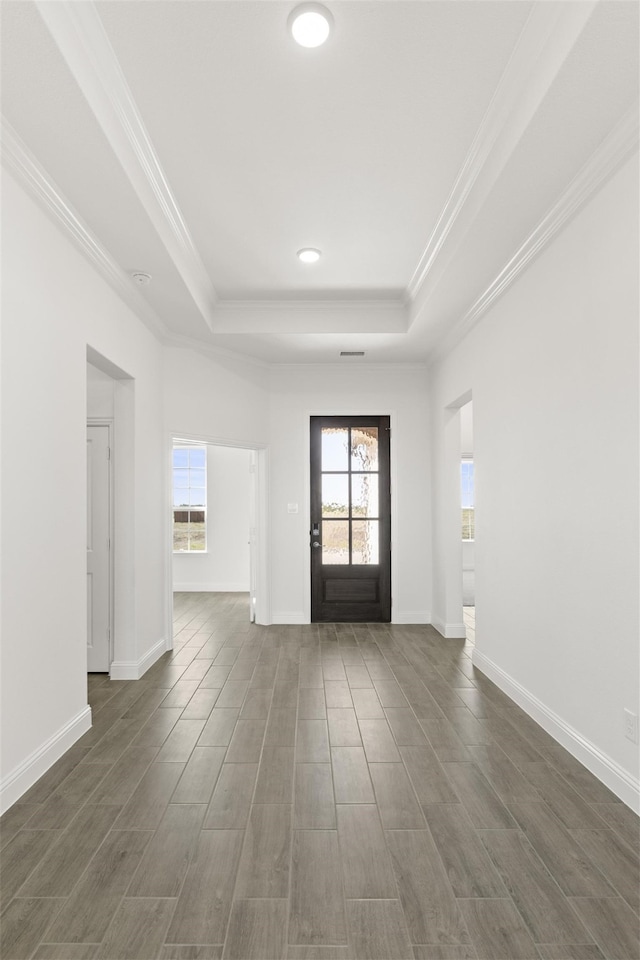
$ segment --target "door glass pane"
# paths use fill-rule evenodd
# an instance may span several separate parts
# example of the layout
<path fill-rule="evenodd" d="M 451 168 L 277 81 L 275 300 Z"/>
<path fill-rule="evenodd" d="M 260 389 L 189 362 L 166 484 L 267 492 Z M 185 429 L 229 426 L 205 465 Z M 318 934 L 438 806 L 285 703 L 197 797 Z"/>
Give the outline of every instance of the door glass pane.
<path fill-rule="evenodd" d="M 348 502 L 348 475 L 325 474 L 322 478 L 322 517 L 334 518 L 345 517 L 349 517 Z"/>
<path fill-rule="evenodd" d="M 355 471 L 378 471 L 378 427 L 358 427 L 351 430 L 351 469 Z"/>
<path fill-rule="evenodd" d="M 174 448 L 173 453 L 173 466 L 176 468 L 186 468 L 188 465 L 188 460 L 189 450 L 182 448 Z"/>
<path fill-rule="evenodd" d="M 375 520 L 353 520 L 352 525 L 352 564 L 379 564 L 379 522 Z"/>
<path fill-rule="evenodd" d="M 322 564 L 349 564 L 349 520 L 328 521 L 324 520 L 322 524 Z"/>
<path fill-rule="evenodd" d="M 322 471 L 344 471 L 348 470 L 348 428 L 336 428 L 326 427 L 322 429 Z"/>
<path fill-rule="evenodd" d="M 174 469 L 173 473 L 174 487 L 185 488 L 189 486 L 189 469 Z"/>
<path fill-rule="evenodd" d="M 379 516 L 378 496 L 378 474 L 359 475 L 355 474 L 351 476 L 352 488 L 352 515 L 354 518 L 361 517 L 375 517 Z"/>

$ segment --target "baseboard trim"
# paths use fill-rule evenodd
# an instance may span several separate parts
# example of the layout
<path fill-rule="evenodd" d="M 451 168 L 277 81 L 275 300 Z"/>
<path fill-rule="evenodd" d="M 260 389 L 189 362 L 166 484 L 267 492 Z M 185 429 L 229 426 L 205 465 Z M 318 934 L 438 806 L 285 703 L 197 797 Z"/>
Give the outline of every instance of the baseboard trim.
<path fill-rule="evenodd" d="M 289 624 L 302 625 L 307 624 L 310 622 L 308 618 L 306 618 L 302 612 L 272 612 L 271 624 L 275 625 L 282 624 L 280 625 Z"/>
<path fill-rule="evenodd" d="M 636 813 L 640 813 L 640 781 L 597 747 L 489 658 L 476 649 L 472 655 L 472 663 L 491 680 L 566 749 Z"/>
<path fill-rule="evenodd" d="M 396 624 L 400 625 L 405 624 L 430 624 L 432 623 L 430 611 L 406 611 L 400 612 L 392 611 L 392 624 Z"/>
<path fill-rule="evenodd" d="M 113 680 L 136 680 L 141 679 L 146 672 L 169 648 L 166 639 L 161 639 L 141 658 L 137 661 L 116 661 L 112 662 L 110 670 L 110 678 Z"/>
<path fill-rule="evenodd" d="M 236 592 L 249 593 L 249 585 L 238 583 L 209 583 L 205 584 L 199 583 L 189 582 L 187 583 L 175 583 L 173 586 L 173 592 L 183 592 L 188 593 L 193 592 L 200 593 L 227 592 L 232 593 Z"/>
<path fill-rule="evenodd" d="M 446 623 L 438 618 L 433 616 L 431 622 L 435 629 L 446 639 L 466 639 L 466 627 L 464 623 Z"/>
<path fill-rule="evenodd" d="M 73 718 L 31 754 L 0 783 L 0 813 L 3 813 L 10 807 L 85 733 L 91 728 L 92 722 L 91 708 L 87 705 Z"/>

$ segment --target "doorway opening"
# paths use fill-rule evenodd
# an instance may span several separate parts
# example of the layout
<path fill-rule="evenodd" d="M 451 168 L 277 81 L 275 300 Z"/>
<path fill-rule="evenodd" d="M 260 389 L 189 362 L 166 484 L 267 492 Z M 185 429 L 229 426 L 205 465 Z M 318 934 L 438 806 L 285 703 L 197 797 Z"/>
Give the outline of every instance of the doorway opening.
<path fill-rule="evenodd" d="M 87 632 L 86 641 L 87 673 L 108 673 L 113 659 L 113 556 L 112 552 L 113 534 L 113 487 L 112 464 L 114 410 L 114 382 L 113 377 L 87 361 L 87 443 L 86 447 L 87 489 Z"/>
<path fill-rule="evenodd" d="M 209 593 L 228 598 L 228 606 L 247 607 L 251 622 L 268 623 L 267 593 L 264 587 L 264 536 L 261 529 L 267 515 L 263 505 L 266 451 L 230 443 L 176 435 L 171 442 L 171 569 L 172 595 Z"/>
<path fill-rule="evenodd" d="M 108 673 L 111 679 L 130 679 L 131 662 L 136 660 L 135 643 L 135 575 L 131 533 L 135 524 L 135 379 L 88 344 L 86 349 L 87 371 L 86 414 L 87 429 L 103 425 L 109 428 L 108 456 L 109 485 L 108 504 L 101 498 L 103 513 L 109 511 L 108 533 L 100 532 L 100 538 L 108 538 L 109 554 L 108 568 L 109 584 L 109 635 L 106 644 L 102 633 L 102 642 L 108 653 L 102 656 L 100 669 Z M 90 526 L 104 523 L 104 518 L 87 516 L 87 542 L 97 531 Z M 97 669 L 88 658 L 87 673 Z M 88 505 L 92 495 L 88 489 Z M 105 464 L 100 453 L 99 462 Z M 94 496 L 94 507 L 99 501 Z M 104 579 L 100 589 L 105 590 Z M 91 633 L 88 623 L 88 641 Z"/>

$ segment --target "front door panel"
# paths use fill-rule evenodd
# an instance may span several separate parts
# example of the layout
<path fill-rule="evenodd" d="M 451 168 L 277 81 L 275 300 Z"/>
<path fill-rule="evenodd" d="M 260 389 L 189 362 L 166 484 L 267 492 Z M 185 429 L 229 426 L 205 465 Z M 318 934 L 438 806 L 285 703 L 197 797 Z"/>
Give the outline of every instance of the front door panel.
<path fill-rule="evenodd" d="M 311 540 L 312 622 L 389 622 L 391 610 L 390 577 L 390 489 L 389 466 L 390 429 L 388 416 L 357 417 L 311 417 Z"/>

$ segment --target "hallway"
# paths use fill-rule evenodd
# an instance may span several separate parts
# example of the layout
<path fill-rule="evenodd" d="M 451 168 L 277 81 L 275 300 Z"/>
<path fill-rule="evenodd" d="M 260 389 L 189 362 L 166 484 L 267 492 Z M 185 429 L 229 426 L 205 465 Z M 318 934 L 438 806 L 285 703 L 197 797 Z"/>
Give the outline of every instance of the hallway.
<path fill-rule="evenodd" d="M 175 646 L 138 681 L 109 681 L 105 674 L 88 677 L 95 725 L 2 819 L 2 958 L 13 960 L 413 960 L 638 960 L 638 818 L 472 665 L 465 641 L 445 640 L 430 626 L 331 624 L 259 627 L 248 622 L 246 594 L 185 594 L 175 596 Z"/>

